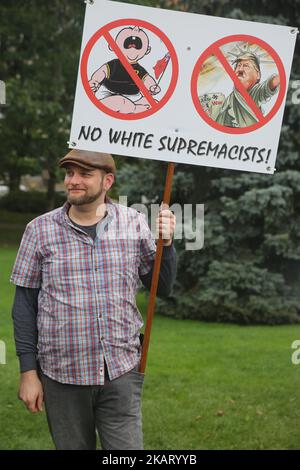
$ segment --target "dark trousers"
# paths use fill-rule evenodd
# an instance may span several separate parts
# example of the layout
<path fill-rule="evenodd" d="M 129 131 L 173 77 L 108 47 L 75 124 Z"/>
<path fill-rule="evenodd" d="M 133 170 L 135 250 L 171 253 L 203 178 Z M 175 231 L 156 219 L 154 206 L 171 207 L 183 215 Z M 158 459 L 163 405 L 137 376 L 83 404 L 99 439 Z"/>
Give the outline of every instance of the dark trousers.
<path fill-rule="evenodd" d="M 62 450 L 96 449 L 96 431 L 98 431 L 102 449 L 111 450 L 128 450 L 143 449 L 141 402 L 144 375 L 135 369 L 111 381 L 106 380 L 105 385 L 93 386 L 88 386 L 64 384 L 54 381 L 39 371 L 41 381 L 43 385 L 45 406 L 49 428 L 56 448 Z"/>

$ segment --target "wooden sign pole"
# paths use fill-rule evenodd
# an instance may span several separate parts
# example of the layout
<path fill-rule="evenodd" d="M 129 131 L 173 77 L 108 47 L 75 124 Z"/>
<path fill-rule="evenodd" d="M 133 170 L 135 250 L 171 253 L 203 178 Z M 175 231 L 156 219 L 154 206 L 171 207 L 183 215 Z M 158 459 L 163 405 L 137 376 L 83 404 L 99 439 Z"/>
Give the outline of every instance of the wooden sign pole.
<path fill-rule="evenodd" d="M 162 255 L 163 249 L 163 239 L 159 237 L 157 245 L 152 278 L 150 293 L 147 311 L 146 325 L 144 334 L 141 359 L 139 371 L 144 374 L 146 365 L 152 325 L 153 315 L 154 317 L 155 302 L 158 284 L 161 262 Z M 167 172 L 163 199 L 163 203 L 169 205 L 170 201 L 171 190 L 175 164 L 169 161 Z"/>

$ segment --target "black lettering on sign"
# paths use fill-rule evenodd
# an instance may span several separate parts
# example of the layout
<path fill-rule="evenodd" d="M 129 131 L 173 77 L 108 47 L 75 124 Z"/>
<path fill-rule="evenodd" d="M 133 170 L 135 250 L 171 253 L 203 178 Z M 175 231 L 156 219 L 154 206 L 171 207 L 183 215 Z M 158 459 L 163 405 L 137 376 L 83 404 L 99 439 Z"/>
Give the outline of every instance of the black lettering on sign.
<path fill-rule="evenodd" d="M 102 134 L 102 132 L 100 128 L 94 127 L 92 130 L 91 126 L 88 126 L 87 130 L 86 127 L 87 126 L 81 126 L 81 129 L 78 138 L 79 141 L 82 138 L 84 138 L 84 140 L 88 140 L 90 139 L 93 141 L 99 140 Z"/>
<path fill-rule="evenodd" d="M 160 143 L 160 148 L 159 146 L 158 151 L 161 151 L 165 149 L 166 148 L 165 144 L 165 140 L 169 138 L 166 136 L 162 136 L 164 137 L 161 137 L 159 141 Z"/>
<path fill-rule="evenodd" d="M 236 154 L 238 153 L 239 148 L 236 144 L 235 146 L 231 147 L 228 154 L 229 159 L 233 160 L 238 158 Z"/>
<path fill-rule="evenodd" d="M 205 154 L 206 153 L 207 153 L 205 149 L 206 143 L 207 145 L 207 141 L 201 141 L 198 146 L 197 152 L 197 156 L 198 155 L 200 156 Z M 218 145 L 217 147 L 219 147 Z"/>
<path fill-rule="evenodd" d="M 136 147 L 140 148 L 142 147 L 147 149 L 152 148 L 153 144 L 153 140 L 154 134 L 146 134 L 142 132 L 137 132 L 117 131 L 110 127 L 109 134 L 109 143 L 119 144 L 127 147 L 131 146 L 132 147 Z"/>
<path fill-rule="evenodd" d="M 190 139 L 189 142 L 187 152 L 188 154 L 191 153 L 196 156 L 196 152 L 192 149 L 196 147 L 197 147 L 197 142 L 194 140 Z"/>
<path fill-rule="evenodd" d="M 263 162 L 267 164 L 271 153 L 271 149 L 253 147 L 249 147 L 234 145 L 230 148 L 224 142 L 222 145 L 209 141 L 198 141 L 191 139 L 187 140 L 181 137 L 172 137 L 164 135 L 165 136 L 160 137 L 159 142 L 158 151 L 162 151 L 166 150 L 170 152 L 177 153 L 191 154 L 195 156 L 205 156 L 209 158 L 214 157 L 218 159 L 224 159 L 228 158 L 231 160 L 251 161 L 254 163 L 261 163 Z"/>
<path fill-rule="evenodd" d="M 177 152 L 178 153 L 179 153 L 187 147 L 187 142 L 184 140 L 186 139 L 180 138 L 178 147 Z"/>
<path fill-rule="evenodd" d="M 212 142 L 208 142 L 208 144 L 206 153 L 207 157 L 211 151 L 212 152 L 214 153 L 214 157 L 216 155 L 219 149 L 219 144 L 216 144 L 214 147 Z"/>

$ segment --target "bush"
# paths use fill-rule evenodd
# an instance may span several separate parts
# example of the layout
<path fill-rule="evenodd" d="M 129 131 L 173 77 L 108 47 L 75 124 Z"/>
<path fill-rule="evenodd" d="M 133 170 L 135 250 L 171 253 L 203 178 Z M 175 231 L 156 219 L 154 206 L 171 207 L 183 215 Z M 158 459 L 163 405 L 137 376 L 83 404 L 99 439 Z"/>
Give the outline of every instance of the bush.
<path fill-rule="evenodd" d="M 271 325 L 300 323 L 300 311 L 299 302 L 290 287 L 286 285 L 284 277 L 278 273 L 273 273 L 264 268 L 257 267 L 253 262 L 245 262 L 241 263 L 212 261 L 209 265 L 205 276 L 201 277 L 192 288 L 188 289 L 188 295 L 177 295 L 178 290 L 183 286 L 178 285 L 174 290 L 174 297 L 167 300 L 158 299 L 158 313 L 183 319 L 185 318 L 203 320 L 201 321 L 226 322 L 246 325 L 253 324 L 266 324 Z"/>
<path fill-rule="evenodd" d="M 176 297 L 166 300 L 158 299 L 157 313 L 179 319 L 192 319 L 210 322 L 233 323 L 243 325 L 267 325 L 296 324 L 300 324 L 300 314 L 299 305 L 296 300 L 288 299 L 281 299 L 277 297 L 271 297 L 261 298 L 257 296 L 252 296 L 248 299 L 238 298 L 233 301 L 226 298 L 222 301 L 220 297 L 214 300 L 212 298 L 212 291 L 203 291 L 202 295 L 195 291 L 194 294 L 189 294 L 189 296 Z"/>

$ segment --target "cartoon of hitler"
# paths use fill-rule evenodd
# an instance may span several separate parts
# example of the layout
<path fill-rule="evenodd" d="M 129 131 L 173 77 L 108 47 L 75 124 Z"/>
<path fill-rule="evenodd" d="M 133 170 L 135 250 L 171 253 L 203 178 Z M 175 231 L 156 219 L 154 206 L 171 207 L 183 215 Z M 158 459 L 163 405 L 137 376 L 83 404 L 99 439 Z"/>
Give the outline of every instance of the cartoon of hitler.
<path fill-rule="evenodd" d="M 141 93 L 138 87 L 126 70 L 119 59 L 114 59 L 102 65 L 98 70 L 96 70 L 93 74 L 89 82 L 91 88 L 94 93 L 100 92 L 97 96 L 103 104 L 114 111 L 126 114 L 142 112 L 150 108 L 148 101 Z M 142 81 L 152 96 L 160 92 L 160 88 L 153 77 L 138 63 L 144 56 L 150 53 L 151 49 L 148 36 L 142 28 L 136 27 L 125 27 L 116 36 L 115 41 L 118 46 L 135 72 Z M 112 50 L 110 45 L 108 49 Z"/>
<path fill-rule="evenodd" d="M 247 51 L 236 58 L 233 63 L 236 75 L 246 91 L 262 112 L 261 105 L 266 102 L 277 93 L 280 83 L 280 78 L 278 74 L 273 74 L 267 79 L 261 82 L 261 77 L 260 60 L 257 55 L 249 51 Z M 244 127 L 253 125 L 259 120 L 238 90 L 235 87 L 226 99 L 218 115 L 215 120 L 221 124 L 230 127 Z"/>

